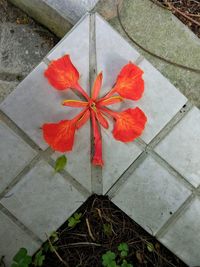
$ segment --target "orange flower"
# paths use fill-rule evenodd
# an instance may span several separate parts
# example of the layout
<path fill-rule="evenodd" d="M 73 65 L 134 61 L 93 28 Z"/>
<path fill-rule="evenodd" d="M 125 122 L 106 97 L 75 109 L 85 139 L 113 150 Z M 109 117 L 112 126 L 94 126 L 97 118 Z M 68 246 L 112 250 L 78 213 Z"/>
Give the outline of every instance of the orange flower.
<path fill-rule="evenodd" d="M 108 95 L 110 97 L 112 94 L 117 93 L 124 98 L 133 100 L 137 100 L 141 98 L 144 90 L 144 81 L 142 78 L 143 71 L 137 66 L 130 62 L 128 64 L 123 67 L 118 76 L 117 79 L 116 83 L 113 88 Z"/>
<path fill-rule="evenodd" d="M 57 123 L 47 123 L 42 126 L 44 140 L 55 150 L 62 152 L 64 152 L 72 150 L 74 142 L 75 131 L 84 125 L 88 120 L 91 117 L 93 131 L 94 147 L 92 162 L 94 165 L 103 166 L 102 151 L 102 141 L 100 127 L 101 126 L 107 129 L 109 126 L 108 122 L 105 116 L 111 116 L 115 122 L 113 132 L 114 139 L 124 142 L 129 142 L 140 136 L 144 129 L 147 119 L 143 111 L 138 108 L 131 109 L 131 108 L 121 112 L 115 112 L 107 108 L 107 106 L 124 101 L 124 98 L 135 100 L 139 99 L 141 97 L 144 90 L 144 82 L 142 78 L 143 71 L 131 62 L 123 67 L 119 74 L 115 85 L 107 95 L 99 99 L 99 94 L 102 84 L 103 74 L 99 73 L 94 83 L 92 91 L 92 95 L 90 98 L 78 83 L 79 77 L 79 73 L 72 63 L 69 56 L 67 55 L 59 59 L 51 62 L 45 74 L 51 85 L 60 90 L 69 89 L 76 90 L 85 97 L 86 101 L 78 100 L 66 100 L 61 103 L 65 106 L 83 108 L 83 111 L 71 120 L 64 120 Z M 112 95 L 116 93 L 120 95 Z"/>

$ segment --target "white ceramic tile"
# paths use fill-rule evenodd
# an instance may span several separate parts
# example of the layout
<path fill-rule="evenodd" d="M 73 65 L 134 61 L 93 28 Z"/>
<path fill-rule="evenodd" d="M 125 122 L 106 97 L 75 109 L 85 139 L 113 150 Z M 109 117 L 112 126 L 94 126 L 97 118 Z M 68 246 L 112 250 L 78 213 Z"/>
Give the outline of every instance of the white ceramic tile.
<path fill-rule="evenodd" d="M 184 202 L 191 192 L 187 189 L 178 181 L 166 170 L 161 166 L 152 158 L 149 156 L 132 174 L 116 195 L 112 200 L 116 205 L 126 213 L 134 220 L 150 233 L 155 235 L 155 234 L 170 217 L 180 206 Z"/>
<path fill-rule="evenodd" d="M 86 199 L 70 184 L 63 178 L 59 174 L 55 174 L 54 170 L 49 165 L 43 161 L 40 161 L 29 173 L 25 175 L 21 181 L 9 192 L 10 197 L 1 199 L 2 204 L 11 212 L 30 229 L 41 238 L 44 240 L 46 239 L 45 233 L 49 234 L 62 225 L 66 220 Z"/>
<path fill-rule="evenodd" d="M 101 92 L 101 96 L 110 90 L 114 84 L 118 74 L 122 67 L 130 61 L 135 61 L 139 57 L 139 53 L 127 42 L 123 38 L 120 34 L 116 31 L 100 16 L 96 13 L 96 43 L 97 65 L 97 72 L 103 71 L 103 84 Z"/>
<path fill-rule="evenodd" d="M 171 250 L 180 258 L 187 264 L 190 266 L 199 266 L 200 262 L 200 252 L 199 254 L 200 248 L 200 201 L 197 197 L 190 206 L 186 210 L 183 215 L 179 217 L 175 224 L 171 226 L 163 237 L 159 238 L 160 241 Z"/>
<path fill-rule="evenodd" d="M 126 143 L 121 142 L 114 139 L 112 135 L 111 130 L 106 130 L 102 129 L 103 148 L 103 152 L 104 166 L 102 170 L 103 193 L 105 194 L 123 173 L 133 162 L 142 152 L 142 151 L 134 142 Z M 110 123 L 110 129 L 112 129 L 112 123 Z"/>
<path fill-rule="evenodd" d="M 172 118 L 182 107 L 186 102 L 187 100 L 167 79 L 146 60 L 143 60 L 139 65 L 144 72 L 143 76 L 145 83 L 145 92 L 143 96 L 136 104 L 144 111 L 147 116 L 148 120 L 145 130 L 141 138 L 147 143 L 149 143 Z"/>
<path fill-rule="evenodd" d="M 200 183 L 200 122 L 200 112 L 198 108 L 193 108 L 175 127 L 167 136 L 164 140 L 161 141 L 155 149 L 158 154 L 159 154 L 170 164 L 188 180 L 193 186 L 197 187 Z"/>
<path fill-rule="evenodd" d="M 0 211 L 0 258 L 5 255 L 4 261 L 6 265 L 7 266 L 11 266 L 12 260 L 15 255 L 21 247 L 25 247 L 30 255 L 31 255 L 37 250 L 40 245 L 41 244 L 38 244 L 33 240 L 13 222 L 13 221 Z"/>
<path fill-rule="evenodd" d="M 0 192 L 6 188 L 9 184 L 17 175 L 33 158 L 36 154 L 36 152 L 17 135 L 9 128 L 4 124 L 5 123 L 0 122 Z"/>

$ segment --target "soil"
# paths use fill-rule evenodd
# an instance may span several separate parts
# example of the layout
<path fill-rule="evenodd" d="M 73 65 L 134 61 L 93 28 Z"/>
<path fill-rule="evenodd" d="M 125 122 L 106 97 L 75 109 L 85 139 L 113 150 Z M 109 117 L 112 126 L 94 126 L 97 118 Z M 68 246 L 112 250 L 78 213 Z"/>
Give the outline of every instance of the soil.
<path fill-rule="evenodd" d="M 150 1 L 159 3 L 162 7 L 167 8 L 185 24 L 200 38 L 200 0 L 152 0 Z"/>
<path fill-rule="evenodd" d="M 54 243 L 50 241 L 49 245 L 55 246 L 56 250 L 46 253 L 43 267 L 56 267 L 60 266 L 71 267 L 102 267 L 102 255 L 110 250 L 116 253 L 119 253 L 117 248 L 120 243 L 124 242 L 128 244 L 129 248 L 129 253 L 126 261 L 136 267 L 187 267 L 187 266 L 153 237 L 144 230 L 117 207 L 106 197 L 93 195 L 78 209 L 77 213 L 83 213 L 79 223 L 73 228 L 68 226 L 68 221 L 58 229 L 58 240 Z M 110 226 L 110 230 L 106 231 L 103 228 L 105 224 Z M 118 263 L 120 260 L 119 255 L 118 257 Z"/>

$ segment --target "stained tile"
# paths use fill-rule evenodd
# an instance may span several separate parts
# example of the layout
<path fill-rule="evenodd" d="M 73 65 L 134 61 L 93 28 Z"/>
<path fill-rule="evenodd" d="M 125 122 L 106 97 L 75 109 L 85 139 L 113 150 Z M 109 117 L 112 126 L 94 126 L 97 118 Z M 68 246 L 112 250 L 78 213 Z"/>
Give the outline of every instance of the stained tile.
<path fill-rule="evenodd" d="M 180 206 L 192 192 L 187 189 L 178 181 L 166 170 L 157 162 L 149 156 L 144 161 L 131 175 L 116 195 L 112 200 L 114 203 L 151 234 L 155 234 L 170 217 Z"/>
<path fill-rule="evenodd" d="M 12 262 L 12 260 L 15 255 L 21 247 L 25 247 L 30 255 L 32 255 L 40 246 L 40 244 L 35 242 L 34 240 L 23 231 L 8 217 L 0 211 L 0 258 L 5 255 L 4 261 L 6 265 L 6 266 L 10 266 Z"/>
<path fill-rule="evenodd" d="M 193 108 L 175 127 L 166 137 L 166 138 L 159 143 L 155 150 L 159 154 L 171 165 L 187 179 L 193 186 L 197 187 L 200 183 L 200 154 L 199 150 L 200 146 L 200 112 L 198 108 Z"/>
<path fill-rule="evenodd" d="M 190 266 L 199 266 L 200 260 L 200 253 L 199 255 L 200 246 L 200 202 L 199 198 L 196 198 L 189 207 L 187 207 L 184 213 L 176 220 L 175 224 L 171 226 L 163 237 L 159 238 L 160 241 L 171 250 L 175 252 L 177 256 Z"/>
<path fill-rule="evenodd" d="M 0 192 L 4 190 L 9 184 L 26 165 L 33 159 L 36 154 L 36 152 L 26 143 L 16 134 L 2 122 L 0 122 Z"/>
<path fill-rule="evenodd" d="M 61 224 L 65 222 L 68 217 L 85 201 L 85 198 L 68 182 L 58 174 L 55 174 L 54 170 L 46 163 L 44 161 L 40 161 L 30 172 L 25 175 L 22 179 L 9 193 L 10 197 L 1 199 L 1 203 L 22 222 L 37 235 L 44 240 L 46 239 L 45 233 L 49 234 L 57 229 Z"/>

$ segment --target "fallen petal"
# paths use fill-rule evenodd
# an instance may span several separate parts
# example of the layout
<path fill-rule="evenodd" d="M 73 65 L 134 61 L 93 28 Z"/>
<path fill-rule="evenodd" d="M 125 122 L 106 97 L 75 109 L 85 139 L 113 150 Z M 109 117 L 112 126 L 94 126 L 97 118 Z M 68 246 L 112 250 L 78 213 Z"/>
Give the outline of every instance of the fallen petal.
<path fill-rule="evenodd" d="M 144 129 L 147 120 L 146 116 L 142 110 L 137 107 L 133 109 L 131 109 L 131 108 L 119 113 L 118 114 L 114 127 L 113 131 L 113 135 L 115 139 L 123 142 L 130 142 L 139 137 L 142 133 Z"/>
<path fill-rule="evenodd" d="M 137 100 L 141 98 L 144 91 L 144 81 L 142 78 L 143 71 L 137 66 L 130 62 L 131 63 L 129 63 L 123 67 L 118 76 L 117 79 L 116 83 L 114 87 L 111 91 L 111 95 L 112 94 L 116 92 L 121 96 L 125 98 L 133 100 Z M 108 95 L 110 94 L 109 92 Z"/>
<path fill-rule="evenodd" d="M 42 126 L 43 133 L 43 137 L 44 139 L 51 148 L 56 151 L 62 152 L 71 151 L 73 147 L 75 131 L 76 130 L 76 126 L 73 120 L 64 120 L 57 123 L 47 123 Z"/>
<path fill-rule="evenodd" d="M 51 61 L 47 69 L 44 73 L 45 76 L 53 87 L 58 90 L 63 90 L 69 88 L 74 88 L 78 82 L 79 78 L 79 73 L 78 71 L 72 63 L 68 54 L 56 60 Z"/>

